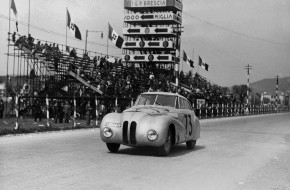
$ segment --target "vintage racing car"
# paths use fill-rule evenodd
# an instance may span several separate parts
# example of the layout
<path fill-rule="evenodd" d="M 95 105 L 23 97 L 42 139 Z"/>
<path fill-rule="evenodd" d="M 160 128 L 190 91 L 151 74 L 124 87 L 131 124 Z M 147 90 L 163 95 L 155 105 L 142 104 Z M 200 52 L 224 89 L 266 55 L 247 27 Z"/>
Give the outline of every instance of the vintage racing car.
<path fill-rule="evenodd" d="M 200 123 L 191 105 L 187 99 L 179 94 L 163 92 L 147 92 L 139 95 L 134 105 L 120 113 L 109 113 L 102 120 L 100 128 L 100 135 L 102 139 L 106 144 L 109 151 L 116 152 L 119 150 L 120 144 L 136 147 L 146 146 L 157 147 L 160 155 L 165 156 L 169 154 L 173 145 L 186 142 L 187 148 L 190 149 L 194 149 L 196 142 L 200 137 Z"/>

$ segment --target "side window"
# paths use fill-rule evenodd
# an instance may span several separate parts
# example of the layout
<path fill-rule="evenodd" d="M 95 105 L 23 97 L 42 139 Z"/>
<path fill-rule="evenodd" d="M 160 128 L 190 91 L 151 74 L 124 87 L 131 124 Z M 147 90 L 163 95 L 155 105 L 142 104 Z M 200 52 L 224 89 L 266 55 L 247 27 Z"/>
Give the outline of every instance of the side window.
<path fill-rule="evenodd" d="M 176 109 L 180 109 L 179 100 L 178 96 L 176 99 L 176 107 L 175 105 Z"/>
<path fill-rule="evenodd" d="M 193 110 L 192 109 L 192 108 L 188 101 L 184 99 L 183 99 L 185 107 L 185 109 Z"/>
<path fill-rule="evenodd" d="M 180 105 L 180 109 L 187 109 L 192 110 L 192 108 L 188 101 L 182 98 L 179 98 Z"/>
<path fill-rule="evenodd" d="M 179 102 L 179 109 L 184 109 L 183 101 L 180 97 L 178 98 Z"/>

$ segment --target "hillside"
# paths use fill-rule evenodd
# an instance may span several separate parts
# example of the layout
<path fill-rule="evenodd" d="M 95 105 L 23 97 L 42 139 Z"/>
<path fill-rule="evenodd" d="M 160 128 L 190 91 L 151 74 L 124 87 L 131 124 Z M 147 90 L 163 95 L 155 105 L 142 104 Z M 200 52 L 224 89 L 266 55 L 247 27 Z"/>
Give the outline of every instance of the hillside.
<path fill-rule="evenodd" d="M 276 90 L 276 78 L 272 78 L 268 79 L 264 79 L 250 84 L 250 88 L 254 91 L 252 92 L 259 93 L 266 92 L 269 94 L 274 94 Z M 290 77 L 287 77 L 283 78 L 279 78 L 279 91 L 286 92 L 290 93 Z"/>

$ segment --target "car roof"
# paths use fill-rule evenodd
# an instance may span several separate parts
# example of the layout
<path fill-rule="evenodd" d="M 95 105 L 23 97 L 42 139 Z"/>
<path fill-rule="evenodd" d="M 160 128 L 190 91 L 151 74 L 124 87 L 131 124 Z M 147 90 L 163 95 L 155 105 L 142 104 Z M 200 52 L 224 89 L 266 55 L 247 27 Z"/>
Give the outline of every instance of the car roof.
<path fill-rule="evenodd" d="M 186 99 L 188 98 L 186 98 L 181 95 L 177 93 L 166 92 L 162 92 L 156 91 L 158 92 L 145 92 L 141 94 L 146 94 L 161 95 L 176 96 L 181 97 Z"/>

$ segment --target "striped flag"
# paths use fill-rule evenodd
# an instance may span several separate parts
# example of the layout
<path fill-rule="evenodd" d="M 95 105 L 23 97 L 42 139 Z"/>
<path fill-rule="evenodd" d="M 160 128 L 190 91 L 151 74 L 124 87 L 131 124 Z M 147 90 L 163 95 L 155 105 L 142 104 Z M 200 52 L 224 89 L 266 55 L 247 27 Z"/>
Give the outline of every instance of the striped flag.
<path fill-rule="evenodd" d="M 16 29 L 18 33 L 18 14 L 14 0 L 12 0 L 11 3 L 11 9 L 12 9 L 15 16 L 16 22 Z"/>
<path fill-rule="evenodd" d="M 110 24 L 108 24 L 109 28 L 108 38 L 119 48 L 122 48 L 123 42 L 124 42 L 123 38 L 119 36 L 117 32 L 114 30 Z"/>
<path fill-rule="evenodd" d="M 70 14 L 67 8 L 67 26 L 72 33 L 75 37 L 76 38 L 80 40 L 82 40 L 81 34 L 79 29 L 77 25 L 73 22 L 70 16 Z"/>
<path fill-rule="evenodd" d="M 199 66 L 200 66 L 207 71 L 208 71 L 209 67 L 210 66 L 206 63 L 205 63 L 203 59 L 199 56 Z"/>
<path fill-rule="evenodd" d="M 184 50 L 183 51 L 183 59 L 190 67 L 194 68 L 194 64 L 193 66 L 194 62 L 194 61 L 191 60 L 186 54 Z"/>

